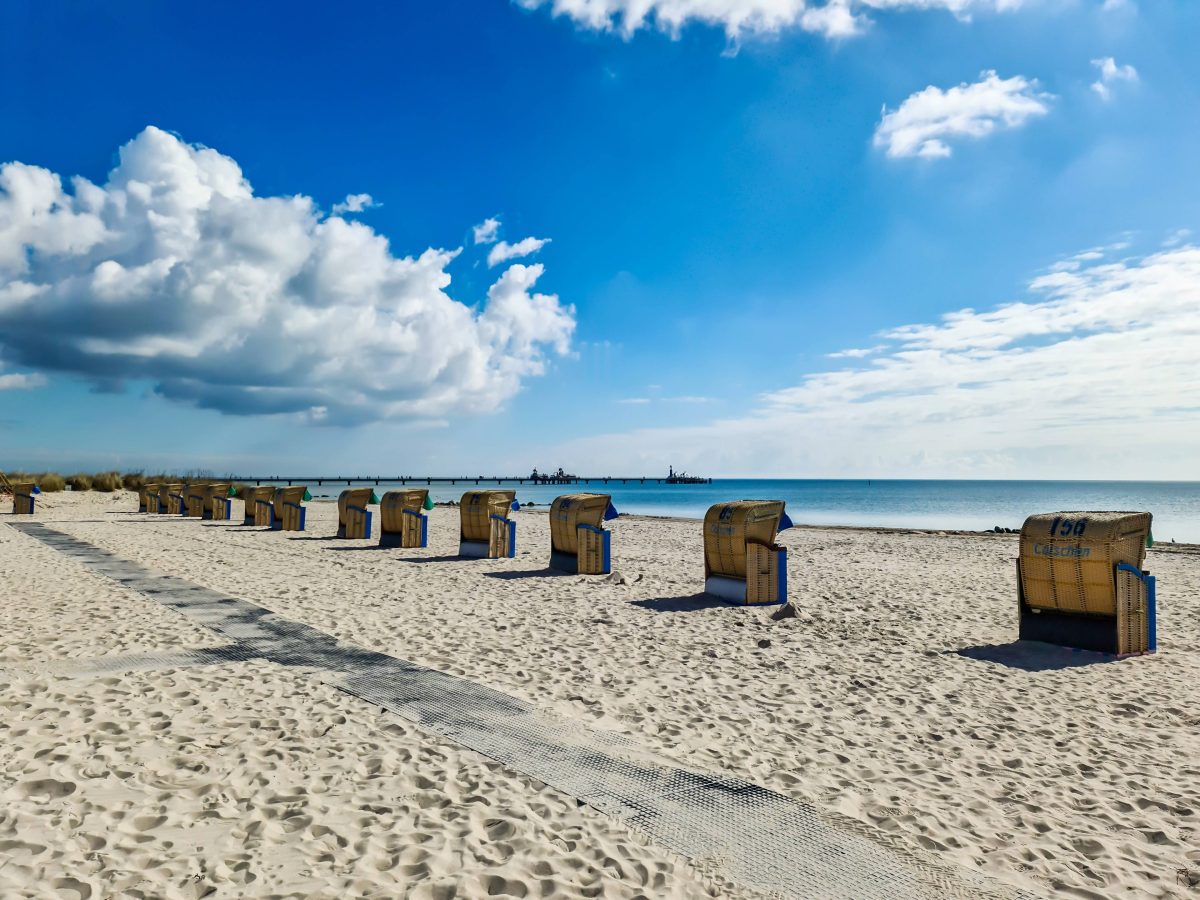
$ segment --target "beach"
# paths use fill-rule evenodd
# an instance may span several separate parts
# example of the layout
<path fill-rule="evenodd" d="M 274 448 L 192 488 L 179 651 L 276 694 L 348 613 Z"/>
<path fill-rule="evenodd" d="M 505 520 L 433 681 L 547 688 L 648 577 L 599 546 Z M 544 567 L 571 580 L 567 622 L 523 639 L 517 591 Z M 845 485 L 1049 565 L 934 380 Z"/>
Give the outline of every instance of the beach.
<path fill-rule="evenodd" d="M 1158 654 L 1126 660 L 1016 646 L 1015 535 L 801 527 L 782 532 L 796 617 L 772 618 L 778 607 L 732 608 L 704 600 L 701 525 L 696 520 L 622 516 L 613 523 L 613 577 L 550 573 L 546 509 L 518 511 L 516 559 L 457 560 L 458 510 L 432 509 L 426 550 L 378 550 L 374 541 L 335 540 L 336 504 L 311 502 L 303 535 L 138 513 L 136 494 L 46 494 L 34 520 L 150 569 L 252 602 L 344 641 L 490 687 L 583 729 L 623 736 L 662 763 L 750 781 L 801 802 L 901 858 L 1036 896 L 1200 897 L 1200 547 L 1180 544 L 1149 550 L 1146 568 L 1159 578 Z M 98 659 L 209 650 L 227 642 L 195 621 L 84 567 L 9 525 L 18 518 L 0 514 L 0 578 L 8 589 L 0 614 L 0 861 L 0 894 L 16 897 L 394 896 L 753 897 L 763 892 L 725 877 L 720 864 L 686 860 L 575 798 L 294 669 L 255 659 L 80 674 Z"/>

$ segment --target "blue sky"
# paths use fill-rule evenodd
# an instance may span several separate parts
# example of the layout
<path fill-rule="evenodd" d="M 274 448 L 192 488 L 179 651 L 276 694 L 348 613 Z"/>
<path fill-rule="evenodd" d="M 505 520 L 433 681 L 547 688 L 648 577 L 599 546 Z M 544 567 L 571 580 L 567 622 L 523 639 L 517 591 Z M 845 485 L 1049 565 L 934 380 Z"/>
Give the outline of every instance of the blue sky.
<path fill-rule="evenodd" d="M 622 19 L 625 1 L 449 0 L 434 4 L 7 4 L 0 25 L 0 163 L 12 162 L 0 179 L 0 457 L 8 467 L 209 468 L 217 472 L 519 472 L 532 466 L 654 474 L 672 464 L 711 475 L 1194 478 L 1200 261 L 1189 230 L 1200 226 L 1200 63 L 1191 49 L 1200 26 L 1196 3 L 1137 0 L 844 0 L 681 0 L 682 21 Z M 530 237 L 547 241 L 535 252 L 488 265 L 489 252 Z M 474 226 L 496 218 L 495 242 L 476 244 Z"/>

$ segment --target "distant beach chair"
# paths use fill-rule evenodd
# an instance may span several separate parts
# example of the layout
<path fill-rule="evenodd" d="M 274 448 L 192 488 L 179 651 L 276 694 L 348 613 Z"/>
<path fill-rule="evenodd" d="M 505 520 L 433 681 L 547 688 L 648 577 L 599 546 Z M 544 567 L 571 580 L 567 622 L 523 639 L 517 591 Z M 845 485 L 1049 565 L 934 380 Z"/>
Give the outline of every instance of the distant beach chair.
<path fill-rule="evenodd" d="M 372 527 L 372 513 L 367 508 L 368 504 L 375 501 L 374 491 L 370 488 L 353 488 L 342 491 L 338 498 L 339 521 L 337 532 L 337 538 L 364 539 L 371 537 Z"/>
<path fill-rule="evenodd" d="M 273 509 L 272 504 L 276 490 L 275 486 L 261 485 L 243 488 L 242 495 L 244 506 L 243 525 L 252 526 L 271 526 Z"/>
<path fill-rule="evenodd" d="M 713 505 L 707 512 L 704 523 L 705 593 L 729 602 L 747 605 L 778 604 L 787 601 L 787 580 L 786 549 L 775 543 L 776 533 L 792 526 L 783 501 L 765 501 L 743 500 Z"/>
<path fill-rule="evenodd" d="M 215 521 L 226 521 L 232 518 L 232 501 L 229 496 L 232 489 L 231 484 L 213 485 L 208 505 L 208 517 Z"/>
<path fill-rule="evenodd" d="M 190 485 L 185 494 L 186 510 L 184 514 L 188 517 L 210 519 L 214 518 L 213 505 L 214 498 L 224 498 L 227 506 L 227 495 L 231 485 L 227 483 L 206 483 Z M 228 519 L 228 508 L 224 512 L 224 517 Z"/>
<path fill-rule="evenodd" d="M 459 555 L 474 558 L 515 558 L 516 546 L 516 523 L 509 518 L 509 512 L 516 507 L 515 490 L 488 490 L 484 491 L 468 491 L 462 497 L 460 507 L 460 538 Z"/>
<path fill-rule="evenodd" d="M 1017 566 L 1019 605 L 1019 638 L 1126 656 L 1156 652 L 1156 601 L 1155 578 L 1142 569 L 1151 535 L 1152 514 L 1146 512 L 1058 512 L 1028 516 L 1022 528 Z"/>
<path fill-rule="evenodd" d="M 151 483 L 143 485 L 139 492 L 139 512 L 151 514 L 158 514 L 161 510 L 161 500 L 159 496 L 161 485 L 157 483 Z"/>
<path fill-rule="evenodd" d="M 604 530 L 603 523 L 616 518 L 618 514 L 608 494 L 581 493 L 558 496 L 552 503 L 550 513 L 551 543 L 550 568 L 581 574 L 609 574 L 611 570 L 611 532 Z"/>
<path fill-rule="evenodd" d="M 380 502 L 381 528 L 379 547 L 423 548 L 428 546 L 428 517 L 425 513 L 428 503 L 429 490 L 425 489 L 409 489 L 385 492 Z"/>
<path fill-rule="evenodd" d="M 180 515 L 185 513 L 184 497 L 185 485 L 178 483 L 169 483 L 161 486 L 160 491 L 161 504 L 167 515 Z"/>
<path fill-rule="evenodd" d="M 280 487 L 274 491 L 274 497 L 270 512 L 270 525 L 273 530 L 294 531 L 304 531 L 306 522 L 306 510 L 302 503 L 308 496 L 307 486 L 296 486 Z"/>
<path fill-rule="evenodd" d="M 39 491 L 36 485 L 30 482 L 14 482 L 9 484 L 13 499 L 13 515 L 32 515 L 35 511 L 35 497 Z"/>

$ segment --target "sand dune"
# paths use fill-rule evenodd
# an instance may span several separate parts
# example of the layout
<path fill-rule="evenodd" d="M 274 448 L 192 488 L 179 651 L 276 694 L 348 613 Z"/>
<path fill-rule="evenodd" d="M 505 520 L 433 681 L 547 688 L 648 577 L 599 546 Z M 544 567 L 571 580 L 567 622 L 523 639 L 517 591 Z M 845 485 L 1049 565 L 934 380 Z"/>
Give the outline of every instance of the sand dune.
<path fill-rule="evenodd" d="M 311 503 L 308 534 L 290 535 L 215 523 L 137 516 L 131 494 L 54 496 L 37 518 L 137 562 L 252 601 L 346 640 L 487 684 L 592 728 L 618 731 L 677 764 L 745 777 L 850 820 L 887 847 L 987 875 L 1041 895 L 1200 897 L 1200 557 L 1184 548 L 1149 554 L 1160 585 L 1160 654 L 1121 662 L 1015 647 L 1014 538 L 817 529 L 785 532 L 798 617 L 774 622 L 770 610 L 712 606 L 701 597 L 699 523 L 623 517 L 614 524 L 615 579 L 546 572 L 548 525 L 544 512 L 518 512 L 518 558 L 500 561 L 457 561 L 457 512 L 434 510 L 429 550 L 378 550 L 365 541 L 335 541 L 332 504 Z M 452 895 L 617 896 L 736 896 L 738 891 L 572 800 L 292 671 L 257 662 L 74 679 L 36 668 L 64 660 L 221 644 L 211 633 L 7 528 L 0 528 L 0 578 L 24 588 L 0 610 L 0 757 L 3 761 L 0 886 L 6 896 L 35 895 L 38 884 L 81 895 L 242 896 Z"/>

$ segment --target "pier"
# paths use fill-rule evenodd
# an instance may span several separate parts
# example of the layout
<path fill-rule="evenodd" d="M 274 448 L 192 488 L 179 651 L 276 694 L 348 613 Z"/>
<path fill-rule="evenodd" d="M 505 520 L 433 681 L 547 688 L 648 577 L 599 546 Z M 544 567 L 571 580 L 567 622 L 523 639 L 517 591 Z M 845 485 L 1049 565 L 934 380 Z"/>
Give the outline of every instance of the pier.
<path fill-rule="evenodd" d="M 424 476 L 402 475 L 391 476 L 373 475 L 348 476 L 342 475 L 302 476 L 296 475 L 280 476 L 276 475 L 266 476 L 228 475 L 225 480 L 246 484 L 298 484 L 322 486 L 331 485 L 374 484 L 425 485 L 489 485 L 516 484 L 520 485 L 665 484 L 711 484 L 713 479 L 688 476 L 587 476 L 571 475 L 475 476 Z"/>

